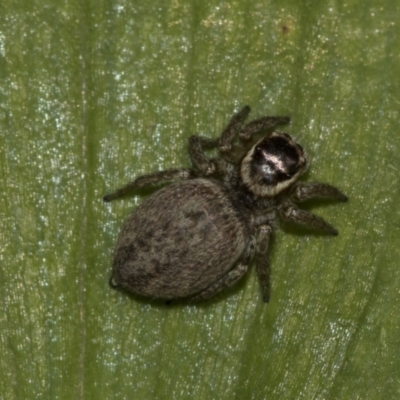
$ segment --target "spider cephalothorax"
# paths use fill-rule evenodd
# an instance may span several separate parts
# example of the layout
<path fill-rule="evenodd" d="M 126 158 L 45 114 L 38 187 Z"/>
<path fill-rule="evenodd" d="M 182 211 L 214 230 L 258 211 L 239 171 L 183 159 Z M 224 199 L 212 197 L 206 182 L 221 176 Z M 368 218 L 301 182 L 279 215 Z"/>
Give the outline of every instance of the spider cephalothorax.
<path fill-rule="evenodd" d="M 276 225 L 275 221 L 278 215 L 284 220 L 320 230 L 336 236 L 338 232 L 320 217 L 297 207 L 295 203 L 314 198 L 322 198 L 346 201 L 347 197 L 331 185 L 315 182 L 309 183 L 297 181 L 309 166 L 308 158 L 302 147 L 286 133 L 272 131 L 276 126 L 289 122 L 289 117 L 267 116 L 243 125 L 250 111 L 250 107 L 246 106 L 233 118 L 217 140 L 193 135 L 188 142 L 194 169 L 170 169 L 139 177 L 121 189 L 104 197 L 104 201 L 110 201 L 136 189 L 174 181 L 179 181 L 161 189 L 140 205 L 128 219 L 119 237 L 115 250 L 112 276 L 110 280 L 111 287 L 124 289 L 139 295 L 169 300 L 183 298 L 202 300 L 210 298 L 238 281 L 246 272 L 251 261 L 255 255 L 264 301 L 268 302 L 270 294 L 269 267 L 267 252 L 270 239 Z M 205 155 L 204 149 L 218 148 L 221 158 L 211 159 Z M 260 132 L 266 135 L 260 139 L 256 137 Z M 239 145 L 234 143 L 239 136 Z"/>

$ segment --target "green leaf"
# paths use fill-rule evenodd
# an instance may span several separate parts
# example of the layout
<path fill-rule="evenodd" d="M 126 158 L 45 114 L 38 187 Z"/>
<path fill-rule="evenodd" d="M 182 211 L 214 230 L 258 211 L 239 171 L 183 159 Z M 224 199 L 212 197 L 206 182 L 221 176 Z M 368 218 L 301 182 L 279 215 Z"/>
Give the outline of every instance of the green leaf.
<path fill-rule="evenodd" d="M 399 238 L 400 234 L 399 187 L 400 143 L 398 132 L 400 86 L 398 76 L 400 61 L 400 5 L 385 0 L 337 2 L 235 0 L 230 2 L 210 1 L 51 1 L 3 0 L 0 6 L 0 174 L 4 194 L 1 201 L 0 293 L 3 310 L 0 317 L 0 399 L 130 399 L 394 399 L 400 396 L 400 312 Z M 337 227 L 341 235 L 333 238 L 285 227 L 277 232 L 271 251 L 272 295 L 269 305 L 263 304 L 257 277 L 253 269 L 241 283 L 208 304 L 167 306 L 133 299 L 108 287 L 113 247 L 123 220 L 144 199 L 138 195 L 109 204 L 102 203 L 102 196 L 141 174 L 170 167 L 189 166 L 187 140 L 194 132 L 216 138 L 235 110 L 246 104 L 253 106 L 252 119 L 267 114 L 291 115 L 293 123 L 287 128 L 307 150 L 314 161 L 306 179 L 328 182 L 340 187 L 350 198 L 349 204 L 311 204 L 313 210 Z"/>

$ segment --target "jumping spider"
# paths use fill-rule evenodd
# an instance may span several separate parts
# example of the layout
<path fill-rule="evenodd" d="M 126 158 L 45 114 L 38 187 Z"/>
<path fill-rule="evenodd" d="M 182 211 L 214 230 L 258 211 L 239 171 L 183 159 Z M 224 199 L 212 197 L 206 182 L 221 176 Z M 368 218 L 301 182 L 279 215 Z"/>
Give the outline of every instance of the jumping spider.
<path fill-rule="evenodd" d="M 115 192 L 104 197 L 104 201 L 109 202 L 134 190 L 173 181 L 179 181 L 161 189 L 140 205 L 128 219 L 120 235 L 116 246 L 110 283 L 112 287 L 126 290 L 138 295 L 167 300 L 186 298 L 197 300 L 209 299 L 237 282 L 247 271 L 251 260 L 256 256 L 257 271 L 261 282 L 264 302 L 268 302 L 270 297 L 270 270 L 267 253 L 270 239 L 276 225 L 277 214 L 284 220 L 319 230 L 332 235 L 338 235 L 336 229 L 319 217 L 310 212 L 298 208 L 295 203 L 315 198 L 346 201 L 347 197 L 333 186 L 317 182 L 307 183 L 297 181 L 310 165 L 304 149 L 287 134 L 273 130 L 277 125 L 289 123 L 290 118 L 281 116 L 266 116 L 244 125 L 251 108 L 247 106 L 233 116 L 219 138 L 211 139 L 196 135 L 189 138 L 189 147 L 194 169 L 171 169 L 141 176 Z M 217 148 L 221 158 L 209 159 L 203 150 Z M 266 136 L 257 140 L 254 135 L 267 131 Z M 233 144 L 238 136 L 240 145 Z"/>

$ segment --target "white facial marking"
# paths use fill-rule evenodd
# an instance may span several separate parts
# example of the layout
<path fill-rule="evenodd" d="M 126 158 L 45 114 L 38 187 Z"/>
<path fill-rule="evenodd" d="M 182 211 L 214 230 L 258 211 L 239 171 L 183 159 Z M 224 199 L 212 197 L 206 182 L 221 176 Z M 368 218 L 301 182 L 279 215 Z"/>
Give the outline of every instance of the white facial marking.
<path fill-rule="evenodd" d="M 265 160 L 269 161 L 279 169 L 279 171 L 285 172 L 286 171 L 285 166 L 282 160 L 283 159 L 281 159 L 275 155 L 270 154 L 263 150 L 262 153 Z M 268 165 L 268 170 L 264 168 L 262 170 L 268 173 L 272 173 L 273 171 Z"/>

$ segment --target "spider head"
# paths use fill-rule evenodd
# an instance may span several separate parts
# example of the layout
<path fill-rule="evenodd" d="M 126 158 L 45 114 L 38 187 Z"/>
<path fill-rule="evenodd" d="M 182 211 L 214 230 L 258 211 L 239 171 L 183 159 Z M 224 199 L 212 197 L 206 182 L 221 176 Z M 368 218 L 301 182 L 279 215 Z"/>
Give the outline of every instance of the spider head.
<path fill-rule="evenodd" d="M 292 183 L 296 181 L 301 174 L 305 172 L 308 166 L 308 161 L 306 153 L 301 146 L 297 143 L 287 134 L 279 132 L 275 132 L 270 135 L 260 140 L 250 149 L 241 162 L 240 171 L 241 182 L 255 195 L 262 197 L 270 197 L 275 196 L 289 187 Z"/>

